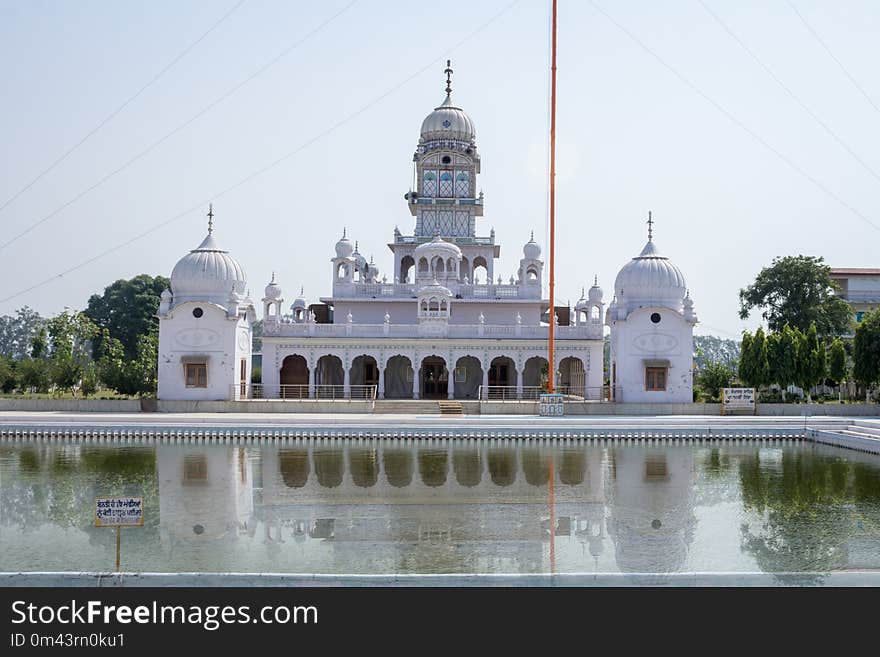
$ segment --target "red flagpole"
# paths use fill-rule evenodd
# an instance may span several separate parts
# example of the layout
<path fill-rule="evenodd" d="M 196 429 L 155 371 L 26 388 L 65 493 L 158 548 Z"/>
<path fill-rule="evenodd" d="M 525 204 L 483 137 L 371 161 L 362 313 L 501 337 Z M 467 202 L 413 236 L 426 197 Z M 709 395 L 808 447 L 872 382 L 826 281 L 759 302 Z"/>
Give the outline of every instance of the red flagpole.
<path fill-rule="evenodd" d="M 549 272 L 549 294 L 550 300 L 549 323 L 549 345 L 548 392 L 552 394 L 555 390 L 555 274 L 555 144 L 556 122 L 557 34 L 557 0 L 552 0 L 551 55 L 551 112 L 550 123 L 550 190 L 549 211 L 550 215 Z"/>

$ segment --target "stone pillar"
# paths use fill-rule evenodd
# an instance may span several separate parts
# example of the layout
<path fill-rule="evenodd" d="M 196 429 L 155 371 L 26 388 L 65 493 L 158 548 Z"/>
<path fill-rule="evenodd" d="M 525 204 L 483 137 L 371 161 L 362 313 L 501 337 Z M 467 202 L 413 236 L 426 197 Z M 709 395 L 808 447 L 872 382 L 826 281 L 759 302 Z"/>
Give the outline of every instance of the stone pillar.
<path fill-rule="evenodd" d="M 482 399 L 488 399 L 488 393 L 489 371 L 489 367 L 486 363 L 482 363 L 482 388 L 483 390 Z"/>
<path fill-rule="evenodd" d="M 523 397 L 523 368 L 521 364 L 517 369 L 516 392 L 516 398 L 520 401 Z"/>
<path fill-rule="evenodd" d="M 413 374 L 412 391 L 412 395 L 413 399 L 420 399 L 420 367 L 414 361 L 413 366 Z"/>
<path fill-rule="evenodd" d="M 377 362 L 378 379 L 377 390 L 377 399 L 385 399 L 385 367 L 384 363 L 381 364 Z"/>
<path fill-rule="evenodd" d="M 447 398 L 450 400 L 454 399 L 454 366 L 450 366 L 447 362 L 448 383 L 447 381 Z M 452 362 L 450 358 L 450 362 Z"/>
<path fill-rule="evenodd" d="M 310 398 L 315 398 L 315 371 L 318 364 L 314 364 L 313 366 L 309 368 L 308 396 Z"/>
<path fill-rule="evenodd" d="M 346 362 L 343 362 L 344 377 L 343 382 L 343 397 L 346 399 L 351 399 L 350 373 L 350 368 Z"/>

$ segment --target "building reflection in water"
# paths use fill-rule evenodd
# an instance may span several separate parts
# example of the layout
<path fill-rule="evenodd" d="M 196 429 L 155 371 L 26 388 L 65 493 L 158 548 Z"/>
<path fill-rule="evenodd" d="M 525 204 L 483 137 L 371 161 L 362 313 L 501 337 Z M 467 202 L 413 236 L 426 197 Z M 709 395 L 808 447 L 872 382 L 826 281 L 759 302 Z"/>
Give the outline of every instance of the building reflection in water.
<path fill-rule="evenodd" d="M 265 546 L 265 550 L 249 555 L 266 561 L 257 567 L 304 572 L 306 558 L 311 572 L 547 572 L 551 532 L 556 542 L 557 566 L 564 571 L 620 570 L 626 572 L 671 572 L 684 567 L 694 528 L 693 450 L 582 446 L 539 447 L 523 443 L 507 447 L 451 442 L 445 445 L 366 444 L 342 442 L 331 445 L 304 444 L 275 449 L 157 447 L 162 543 L 170 549 L 182 543 L 208 548 L 240 539 Z M 549 528 L 549 481 L 555 476 L 555 527 Z M 262 481 L 254 482 L 255 463 Z"/>

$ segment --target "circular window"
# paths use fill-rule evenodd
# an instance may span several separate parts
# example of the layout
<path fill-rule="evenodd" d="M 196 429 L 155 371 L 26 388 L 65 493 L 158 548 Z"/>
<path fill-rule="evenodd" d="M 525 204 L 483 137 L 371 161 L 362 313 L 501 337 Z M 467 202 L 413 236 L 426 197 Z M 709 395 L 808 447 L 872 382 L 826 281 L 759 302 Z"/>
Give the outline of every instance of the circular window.
<path fill-rule="evenodd" d="M 447 119 L 442 122 L 442 126 L 445 128 L 449 128 L 451 126 L 451 122 Z"/>
<path fill-rule="evenodd" d="M 658 519 L 654 519 L 651 524 L 652 528 L 656 530 L 660 528 L 662 524 L 660 520 Z"/>
<path fill-rule="evenodd" d="M 203 316 L 203 309 L 199 307 L 197 307 L 193 309 L 192 313 L 194 317 L 199 318 Z"/>
<path fill-rule="evenodd" d="M 656 324 L 660 322 L 661 318 L 660 314 L 655 312 L 651 314 L 650 318 L 651 322 Z"/>
<path fill-rule="evenodd" d="M 193 531 L 196 535 L 200 535 L 204 533 L 205 529 L 202 524 L 197 524 L 193 526 Z"/>
<path fill-rule="evenodd" d="M 452 161 L 451 160 L 450 156 L 443 156 L 442 161 L 443 164 L 448 164 Z"/>

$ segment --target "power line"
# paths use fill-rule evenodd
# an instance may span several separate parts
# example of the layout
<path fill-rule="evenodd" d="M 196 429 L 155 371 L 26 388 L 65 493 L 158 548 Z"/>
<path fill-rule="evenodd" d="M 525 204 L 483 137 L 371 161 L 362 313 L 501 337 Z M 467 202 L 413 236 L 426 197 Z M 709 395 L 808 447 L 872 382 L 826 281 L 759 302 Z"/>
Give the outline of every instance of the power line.
<path fill-rule="evenodd" d="M 843 148 L 867 171 L 880 183 L 880 175 L 860 157 L 818 116 L 768 67 L 726 23 L 708 6 L 704 0 L 698 0 L 704 9 L 752 58 L 791 98 Z"/>
<path fill-rule="evenodd" d="M 207 203 L 222 197 L 272 169 L 353 120 L 446 58 L 446 54 L 454 51 L 486 29 L 522 1 L 514 0 L 441 54 L 395 85 L 360 108 L 273 161 L 254 171 L 235 183 L 131 238 L 93 256 L 59 273 L 6 297 L 0 299 L 0 303 L 4 303 L 39 288 L 82 268 L 151 234 L 188 214 L 204 207 Z"/>
<path fill-rule="evenodd" d="M 732 122 L 799 174 L 836 202 L 876 230 L 880 231 L 880 227 L 857 209 L 845 201 L 764 139 L 716 101 L 663 59 L 654 51 L 610 15 L 593 0 L 589 0 L 590 4 L 636 44 L 655 59 L 665 68 L 692 90 L 712 105 Z"/>
<path fill-rule="evenodd" d="M 52 163 L 4 202 L 0 207 L 0 213 L 41 179 L 55 168 L 89 139 L 114 118 L 173 67 L 218 27 L 247 0 L 240 0 L 222 16 L 207 30 L 174 58 L 135 93 L 127 99 L 107 116 L 96 126 L 72 146 L 55 159 Z"/>
<path fill-rule="evenodd" d="M 844 65 L 834 54 L 826 43 L 807 21 L 791 0 L 787 0 L 787 3 L 798 17 L 805 27 L 838 66 L 844 74 L 875 110 L 880 114 L 880 108 L 873 100 L 865 90 L 850 73 Z"/>
<path fill-rule="evenodd" d="M 292 51 L 321 31 L 360 0 L 351 0 L 348 4 L 320 24 L 297 41 L 292 44 L 259 68 L 252 74 L 235 85 L 208 104 L 188 119 L 119 166 L 60 206 L 8 240 L 0 245 L 0 251 L 12 244 L 80 199 L 149 153 L 198 119 L 216 106 L 230 97 L 248 83 L 263 73 Z"/>

